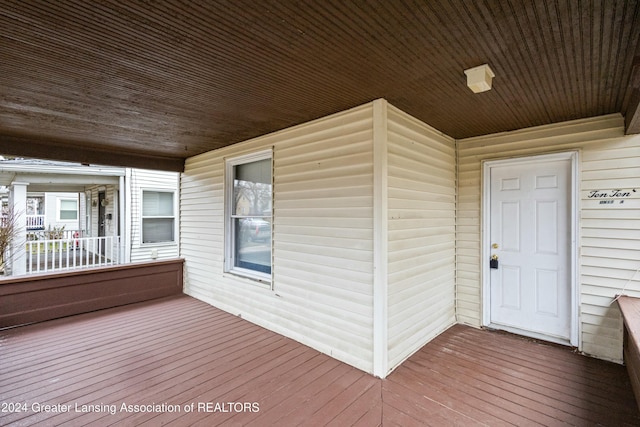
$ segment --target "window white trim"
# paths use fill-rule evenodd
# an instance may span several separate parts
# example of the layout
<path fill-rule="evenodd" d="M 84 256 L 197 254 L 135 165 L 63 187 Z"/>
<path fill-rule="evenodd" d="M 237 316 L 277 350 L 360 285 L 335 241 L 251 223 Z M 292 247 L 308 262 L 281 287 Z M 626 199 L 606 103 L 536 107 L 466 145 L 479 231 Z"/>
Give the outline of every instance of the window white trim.
<path fill-rule="evenodd" d="M 259 282 L 267 284 L 271 286 L 272 281 L 273 253 L 273 227 L 270 228 L 271 236 L 270 261 L 271 273 L 266 273 L 236 266 L 236 262 L 235 258 L 236 248 L 235 230 L 233 210 L 234 204 L 234 167 L 240 165 L 263 160 L 270 160 L 271 170 L 271 184 L 272 190 L 274 177 L 273 170 L 273 151 L 270 147 L 269 149 L 231 158 L 225 159 L 225 189 L 224 202 L 225 206 L 224 211 L 225 237 L 224 248 L 225 252 L 224 261 L 224 272 L 252 279 Z M 271 196 L 271 203 L 272 209 L 269 219 L 271 224 L 273 224 L 273 190 Z"/>
<path fill-rule="evenodd" d="M 177 190 L 170 188 L 140 188 L 139 224 L 140 242 L 140 246 L 148 247 L 149 246 L 177 245 L 178 241 L 178 218 L 177 214 L 178 210 Z M 173 215 L 171 216 L 166 215 L 162 216 L 144 216 L 144 192 L 163 193 L 172 193 L 173 209 Z M 173 219 L 173 240 L 160 242 L 144 242 L 144 220 L 152 218 L 157 219 L 166 219 L 170 218 Z"/>

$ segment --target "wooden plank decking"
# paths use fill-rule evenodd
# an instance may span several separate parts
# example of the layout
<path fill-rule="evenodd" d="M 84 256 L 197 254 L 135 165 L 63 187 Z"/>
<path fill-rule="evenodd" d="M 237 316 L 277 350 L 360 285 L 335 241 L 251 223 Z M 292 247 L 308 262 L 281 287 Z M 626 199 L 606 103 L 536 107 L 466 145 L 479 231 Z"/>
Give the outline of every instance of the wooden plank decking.
<path fill-rule="evenodd" d="M 307 347 L 184 295 L 60 319 L 0 332 L 0 411 L 0 425 L 161 425 L 341 426 L 558 425 L 640 425 L 640 418 L 624 367 L 577 355 L 565 348 L 532 342 L 518 337 L 460 326 L 453 327 L 419 351 L 385 380 L 379 380 Z"/>

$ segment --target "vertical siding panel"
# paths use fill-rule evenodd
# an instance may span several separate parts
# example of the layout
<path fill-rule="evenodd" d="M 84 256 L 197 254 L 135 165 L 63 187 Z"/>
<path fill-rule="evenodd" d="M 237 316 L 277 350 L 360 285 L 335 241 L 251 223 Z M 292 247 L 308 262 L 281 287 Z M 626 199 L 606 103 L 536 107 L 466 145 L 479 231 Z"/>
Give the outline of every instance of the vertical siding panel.
<path fill-rule="evenodd" d="M 459 256 L 457 265 L 458 277 L 457 285 L 458 321 L 477 326 L 481 324 L 480 234 L 481 178 L 481 160 L 539 154 L 580 149 L 580 179 L 581 217 L 579 226 L 582 252 L 579 262 L 580 312 L 581 350 L 599 357 L 616 361 L 622 361 L 622 330 L 619 309 L 612 302 L 615 295 L 623 290 L 628 294 L 640 297 L 640 274 L 631 279 L 640 265 L 639 198 L 615 207 L 603 207 L 596 201 L 587 199 L 589 190 L 602 190 L 620 188 L 640 188 L 640 136 L 623 136 L 623 119 L 619 114 L 569 122 L 506 133 L 458 141 L 459 195 L 457 249 Z"/>
<path fill-rule="evenodd" d="M 188 159 L 181 180 L 181 253 L 185 260 L 185 292 L 232 313 L 311 346 L 368 372 L 372 370 L 372 323 L 373 213 L 372 105 L 368 104 L 345 112 Z M 274 180 L 273 265 L 273 288 L 224 272 L 224 159 L 268 148 L 273 147 Z"/>
<path fill-rule="evenodd" d="M 454 140 L 439 133 L 432 128 L 391 106 L 388 115 L 388 337 L 389 367 L 394 367 L 455 322 L 455 210 L 456 202 L 455 151 Z"/>

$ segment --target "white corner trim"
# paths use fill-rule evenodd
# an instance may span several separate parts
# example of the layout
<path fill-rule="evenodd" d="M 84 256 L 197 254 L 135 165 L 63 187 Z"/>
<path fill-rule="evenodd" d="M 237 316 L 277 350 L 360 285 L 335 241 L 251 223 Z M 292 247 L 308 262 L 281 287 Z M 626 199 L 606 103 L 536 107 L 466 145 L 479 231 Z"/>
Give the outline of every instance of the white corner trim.
<path fill-rule="evenodd" d="M 388 372 L 388 285 L 387 281 L 388 249 L 388 218 L 387 143 L 387 102 L 383 99 L 379 99 L 373 102 L 373 255 L 373 375 L 380 378 L 384 378 Z"/>

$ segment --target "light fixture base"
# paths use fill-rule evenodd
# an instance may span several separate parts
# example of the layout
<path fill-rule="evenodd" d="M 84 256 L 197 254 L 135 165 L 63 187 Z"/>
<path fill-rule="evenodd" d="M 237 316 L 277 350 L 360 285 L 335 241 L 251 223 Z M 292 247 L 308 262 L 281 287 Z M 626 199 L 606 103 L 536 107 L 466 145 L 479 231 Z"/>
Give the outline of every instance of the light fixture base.
<path fill-rule="evenodd" d="M 468 69 L 463 72 L 467 75 L 467 85 L 474 93 L 478 93 L 487 91 L 492 88 L 492 80 L 495 75 L 487 63 L 483 65 Z"/>

